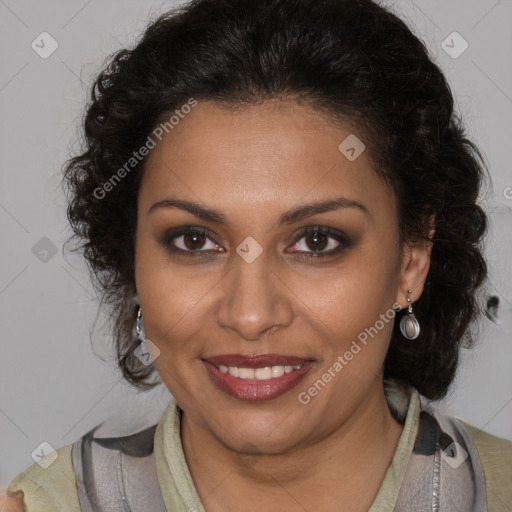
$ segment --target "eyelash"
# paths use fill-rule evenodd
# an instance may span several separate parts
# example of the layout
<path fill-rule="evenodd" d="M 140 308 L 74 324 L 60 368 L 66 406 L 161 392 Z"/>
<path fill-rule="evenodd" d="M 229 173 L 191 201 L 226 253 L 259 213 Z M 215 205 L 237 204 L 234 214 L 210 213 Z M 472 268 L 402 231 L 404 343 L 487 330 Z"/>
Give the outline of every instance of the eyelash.
<path fill-rule="evenodd" d="M 344 234 L 336 231 L 331 228 L 327 227 L 314 226 L 304 228 L 297 234 L 292 245 L 296 245 L 299 241 L 311 234 L 320 233 L 320 234 L 336 241 L 339 245 L 333 249 L 326 251 L 301 251 L 293 253 L 295 257 L 303 259 L 314 258 L 319 258 L 323 259 L 337 256 L 344 250 L 351 246 L 352 244 L 349 238 Z"/>
<path fill-rule="evenodd" d="M 318 233 L 334 240 L 340 244 L 336 248 L 329 251 L 301 251 L 293 253 L 295 257 L 303 259 L 318 258 L 328 258 L 336 256 L 344 250 L 353 245 L 347 236 L 330 228 L 316 226 L 303 228 L 297 235 L 291 245 L 295 245 L 303 238 L 311 234 Z M 207 230 L 201 227 L 184 227 L 165 233 L 163 237 L 158 240 L 164 247 L 172 253 L 189 257 L 204 257 L 212 252 L 224 252 L 224 250 L 220 251 L 203 250 L 199 249 L 195 250 L 184 250 L 176 247 L 173 243 L 178 237 L 193 233 L 205 235 L 207 239 L 216 244 L 216 242 L 208 235 Z"/>

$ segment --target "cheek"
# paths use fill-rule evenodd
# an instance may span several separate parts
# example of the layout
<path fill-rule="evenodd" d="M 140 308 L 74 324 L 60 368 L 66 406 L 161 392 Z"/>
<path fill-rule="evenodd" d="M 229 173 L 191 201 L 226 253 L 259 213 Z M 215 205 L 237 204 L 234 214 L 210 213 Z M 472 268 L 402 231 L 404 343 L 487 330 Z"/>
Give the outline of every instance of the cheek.
<path fill-rule="evenodd" d="M 137 291 L 141 306 L 145 323 L 147 336 L 158 345 L 162 351 L 171 350 L 173 344 L 180 342 L 182 346 L 191 346 L 185 342 L 201 324 L 199 317 L 205 314 L 204 307 L 208 293 L 212 286 L 212 277 L 197 275 L 192 266 L 181 268 L 172 264 L 168 255 L 152 241 L 147 240 L 143 234 L 139 239 L 136 250 L 137 255 L 135 269 Z"/>
<path fill-rule="evenodd" d="M 297 274 L 295 278 L 298 289 L 305 290 L 301 297 L 311 312 L 330 328 L 332 334 L 343 334 L 342 339 L 347 339 L 347 335 L 354 336 L 366 327 L 372 325 L 381 315 L 391 308 L 395 301 L 399 274 L 394 263 L 396 254 L 386 256 L 379 250 L 372 250 L 368 247 L 360 249 L 344 261 L 339 267 L 333 268 L 331 272 L 319 274 L 317 276 Z"/>
<path fill-rule="evenodd" d="M 329 403 L 338 403 L 340 393 L 350 392 L 355 397 L 360 396 L 361 391 L 380 374 L 395 320 L 395 311 L 393 307 L 396 297 L 396 289 L 398 285 L 398 271 L 395 263 L 396 257 L 388 247 L 387 257 L 377 246 L 373 247 L 367 246 L 334 271 L 331 276 L 322 280 L 311 280 L 304 283 L 306 308 L 304 314 L 308 315 L 310 328 L 313 328 L 320 340 L 315 352 L 321 356 L 321 363 L 317 373 L 300 389 L 307 393 L 311 390 L 318 406 Z M 320 393 L 317 389 L 322 389 L 322 383 L 314 387 L 318 379 L 328 384 L 329 391 Z"/>

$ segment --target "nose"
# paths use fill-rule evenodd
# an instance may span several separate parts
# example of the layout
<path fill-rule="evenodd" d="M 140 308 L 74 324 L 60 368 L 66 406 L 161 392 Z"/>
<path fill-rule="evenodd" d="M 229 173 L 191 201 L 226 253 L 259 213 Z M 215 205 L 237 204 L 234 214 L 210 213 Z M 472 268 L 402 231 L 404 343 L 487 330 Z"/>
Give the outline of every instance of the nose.
<path fill-rule="evenodd" d="M 252 263 L 248 263 L 238 256 L 234 256 L 233 267 L 224 280 L 222 294 L 217 309 L 217 322 L 223 328 L 233 330 L 239 338 L 251 341 L 255 341 L 276 330 L 290 325 L 295 317 L 291 301 L 292 293 L 276 270 L 271 268 L 263 254 Z"/>

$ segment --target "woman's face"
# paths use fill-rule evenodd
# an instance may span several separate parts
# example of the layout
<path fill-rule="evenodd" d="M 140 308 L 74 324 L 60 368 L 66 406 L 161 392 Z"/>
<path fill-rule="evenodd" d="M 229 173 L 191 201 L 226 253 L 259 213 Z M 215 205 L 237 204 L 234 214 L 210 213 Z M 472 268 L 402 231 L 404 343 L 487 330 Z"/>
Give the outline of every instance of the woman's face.
<path fill-rule="evenodd" d="M 405 305 L 407 288 L 413 289 L 413 301 L 421 294 L 427 259 L 424 249 L 404 250 L 401 258 L 395 197 L 391 189 L 375 173 L 366 150 L 352 137 L 339 147 L 352 132 L 350 125 L 342 130 L 309 106 L 275 101 L 241 110 L 227 110 L 209 102 L 199 102 L 150 152 L 139 192 L 136 246 L 136 284 L 148 339 L 161 351 L 154 363 L 159 374 L 190 420 L 233 450 L 255 445 L 261 453 L 280 453 L 329 435 L 382 394 L 382 367 L 392 329 L 394 303 Z"/>

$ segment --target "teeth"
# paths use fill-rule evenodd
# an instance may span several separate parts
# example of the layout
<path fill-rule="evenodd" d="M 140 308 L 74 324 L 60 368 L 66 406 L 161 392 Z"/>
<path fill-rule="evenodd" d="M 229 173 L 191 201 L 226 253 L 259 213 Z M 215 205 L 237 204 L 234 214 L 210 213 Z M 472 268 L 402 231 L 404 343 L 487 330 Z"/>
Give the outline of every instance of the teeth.
<path fill-rule="evenodd" d="M 265 367 L 261 368 L 256 368 L 254 371 L 254 377 L 259 380 L 267 380 L 272 378 L 272 367 Z"/>
<path fill-rule="evenodd" d="M 254 379 L 255 377 L 255 372 L 254 368 L 238 368 L 238 378 L 243 379 Z"/>
<path fill-rule="evenodd" d="M 229 367 L 221 365 L 219 366 L 219 370 L 223 373 L 229 373 L 229 375 L 245 380 L 249 379 L 264 380 L 269 380 L 273 378 L 277 378 L 301 368 L 303 364 L 290 366 L 284 366 L 280 365 L 276 366 L 270 366 L 258 368 L 248 368 L 229 366 Z"/>
<path fill-rule="evenodd" d="M 281 377 L 285 372 L 285 367 L 283 366 L 273 366 L 272 369 L 272 377 L 274 378 Z"/>

